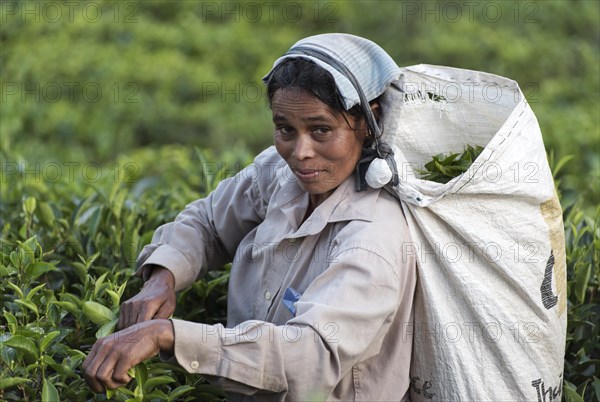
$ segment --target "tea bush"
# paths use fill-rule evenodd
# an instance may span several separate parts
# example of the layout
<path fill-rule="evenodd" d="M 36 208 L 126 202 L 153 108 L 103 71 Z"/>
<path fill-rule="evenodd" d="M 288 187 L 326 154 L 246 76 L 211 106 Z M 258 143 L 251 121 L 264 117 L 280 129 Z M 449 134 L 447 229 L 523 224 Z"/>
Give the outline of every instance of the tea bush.
<path fill-rule="evenodd" d="M 108 399 L 106 395 L 91 392 L 82 377 L 81 364 L 96 338 L 113 331 L 120 302 L 134 295 L 141 285 L 140 279 L 133 276 L 136 256 L 157 226 L 172 219 L 187 203 L 208 193 L 224 177 L 232 174 L 250 160 L 250 155 L 230 153 L 218 158 L 198 149 L 170 146 L 155 150 L 145 149 L 120 158 L 115 164 L 104 166 L 109 173 L 94 183 L 71 179 L 81 172 L 75 171 L 53 182 L 19 172 L 2 171 L 0 275 L 0 295 L 2 306 L 0 318 L 0 399 L 8 401 L 100 401 Z M 599 367 L 600 311 L 598 290 L 600 274 L 600 208 L 596 217 L 586 216 L 576 204 L 565 206 L 565 229 L 567 244 L 568 282 L 568 335 L 564 377 L 565 383 L 564 394 L 567 401 L 582 401 L 600 397 Z M 201 376 L 188 374 L 183 370 L 154 358 L 135 367 L 135 381 L 109 395 L 112 401 L 224 400 L 223 391 L 206 383 Z M 222 267 L 195 284 L 191 289 L 178 294 L 178 308 L 174 314 L 181 318 L 210 323 L 224 322 L 226 313 L 226 288 L 229 267 Z M 2 155 L 3 166 L 20 158 L 5 151 Z"/>
<path fill-rule="evenodd" d="M 92 393 L 83 380 L 80 366 L 95 339 L 114 330 L 120 302 L 136 293 L 142 282 L 133 276 L 136 256 L 157 226 L 173 219 L 186 203 L 209 192 L 225 175 L 240 169 L 246 161 L 232 157 L 219 164 L 210 163 L 201 151 L 174 147 L 166 147 L 157 151 L 142 150 L 130 156 L 136 161 L 134 170 L 113 171 L 95 183 L 70 180 L 68 176 L 55 182 L 2 172 L 0 276 L 1 313 L 0 320 L 0 400 L 83 401 L 106 400 L 106 396 Z M 192 376 L 180 369 L 154 359 L 136 367 L 135 380 L 128 388 L 120 388 L 110 398 L 120 401 L 223 400 L 223 391 L 209 385 L 199 376 Z M 209 323 L 224 322 L 228 267 L 222 267 L 178 296 L 178 306 L 189 306 L 175 311 L 175 316 Z M 4 166 L 16 158 L 3 152 Z M 127 166 L 128 161 L 120 160 L 115 166 Z"/>

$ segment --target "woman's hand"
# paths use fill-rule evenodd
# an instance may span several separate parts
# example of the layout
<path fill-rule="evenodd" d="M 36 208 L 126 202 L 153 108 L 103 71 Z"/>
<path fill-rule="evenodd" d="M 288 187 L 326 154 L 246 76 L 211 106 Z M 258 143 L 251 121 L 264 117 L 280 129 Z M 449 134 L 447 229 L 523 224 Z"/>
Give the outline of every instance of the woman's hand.
<path fill-rule="evenodd" d="M 87 382 L 95 392 L 104 392 L 106 388 L 114 389 L 127 384 L 132 378 L 127 374 L 128 370 L 143 361 L 156 355 L 161 351 L 168 354 L 173 354 L 174 342 L 174 332 L 172 324 L 169 320 L 153 320 L 138 324 L 98 340 L 94 345 L 82 366 L 84 376 Z"/>
<path fill-rule="evenodd" d="M 163 267 L 155 266 L 150 277 L 144 284 L 143 288 L 137 295 L 126 301 L 121 306 L 119 320 L 117 326 L 120 330 L 135 324 L 156 318 L 169 318 L 175 310 L 176 304 L 176 295 L 174 290 L 175 280 L 173 275 L 170 271 Z"/>

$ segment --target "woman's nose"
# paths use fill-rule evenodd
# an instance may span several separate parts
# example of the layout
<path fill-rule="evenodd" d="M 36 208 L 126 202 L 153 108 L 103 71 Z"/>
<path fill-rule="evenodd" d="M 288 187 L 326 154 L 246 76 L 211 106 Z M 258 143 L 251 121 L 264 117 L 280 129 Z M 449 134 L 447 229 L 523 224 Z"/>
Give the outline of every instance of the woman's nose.
<path fill-rule="evenodd" d="M 313 141 L 310 135 L 305 133 L 298 135 L 294 147 L 294 157 L 298 160 L 308 159 L 314 157 L 315 152 L 313 146 Z"/>

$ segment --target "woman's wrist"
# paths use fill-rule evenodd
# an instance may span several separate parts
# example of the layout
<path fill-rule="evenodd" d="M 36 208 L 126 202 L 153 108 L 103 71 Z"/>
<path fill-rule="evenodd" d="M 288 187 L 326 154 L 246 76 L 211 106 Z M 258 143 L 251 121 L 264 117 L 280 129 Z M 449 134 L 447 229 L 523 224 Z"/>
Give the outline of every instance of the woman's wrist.
<path fill-rule="evenodd" d="M 166 284 L 169 288 L 174 288 L 175 284 L 175 280 L 174 276 L 171 271 L 166 268 L 156 265 L 148 267 L 149 271 L 149 277 L 146 283 L 157 283 Z"/>
<path fill-rule="evenodd" d="M 170 319 L 156 319 L 155 321 L 158 328 L 158 335 L 157 333 L 158 344 L 161 354 L 173 355 L 174 351 L 174 346 L 175 338 L 173 325 Z"/>

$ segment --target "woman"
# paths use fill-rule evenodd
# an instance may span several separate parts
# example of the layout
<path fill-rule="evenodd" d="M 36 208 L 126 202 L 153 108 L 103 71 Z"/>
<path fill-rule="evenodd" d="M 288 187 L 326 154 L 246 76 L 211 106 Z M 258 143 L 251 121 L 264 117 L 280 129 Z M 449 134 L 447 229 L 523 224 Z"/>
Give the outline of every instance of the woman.
<path fill-rule="evenodd" d="M 399 203 L 383 189 L 364 188 L 364 172 L 360 160 L 371 160 L 378 151 L 379 128 L 373 124 L 381 109 L 376 100 L 399 74 L 399 68 L 381 48 L 366 39 L 344 34 L 326 34 L 302 39 L 277 61 L 265 80 L 275 128 L 274 146 L 259 154 L 254 163 L 232 178 L 224 180 L 212 194 L 187 206 L 174 222 L 160 227 L 137 261 L 145 283 L 140 293 L 122 305 L 119 325 L 122 331 L 97 341 L 83 365 L 89 385 L 98 392 L 125 384 L 131 379 L 126 372 L 137 363 L 158 354 L 226 389 L 233 400 L 401 400 L 408 392 L 412 335 L 412 301 L 416 278 L 414 260 L 402 253 L 402 242 L 411 241 Z M 189 286 L 209 269 L 232 261 L 228 298 L 228 327 L 167 319 L 175 310 L 175 292 Z"/>

